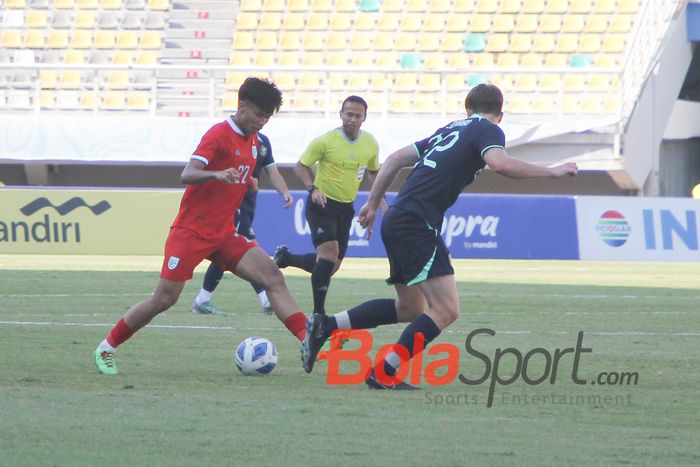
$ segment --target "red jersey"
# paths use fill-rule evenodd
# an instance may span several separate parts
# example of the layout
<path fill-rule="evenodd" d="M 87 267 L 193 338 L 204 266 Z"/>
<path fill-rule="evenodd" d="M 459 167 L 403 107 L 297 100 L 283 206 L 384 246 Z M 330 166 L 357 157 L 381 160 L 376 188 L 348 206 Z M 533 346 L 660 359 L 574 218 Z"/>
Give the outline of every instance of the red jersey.
<path fill-rule="evenodd" d="M 226 121 L 216 124 L 205 133 L 191 158 L 207 163 L 206 170 L 218 171 L 233 167 L 242 172 L 238 182 L 233 184 L 212 180 L 199 184 L 188 185 L 183 196 L 178 214 L 174 220 L 173 227 L 187 228 L 206 238 L 221 238 L 232 235 L 235 231 L 234 216 L 240 205 L 248 188 L 248 183 L 256 163 L 259 142 L 257 134 L 246 135 L 240 130 L 230 116 Z"/>

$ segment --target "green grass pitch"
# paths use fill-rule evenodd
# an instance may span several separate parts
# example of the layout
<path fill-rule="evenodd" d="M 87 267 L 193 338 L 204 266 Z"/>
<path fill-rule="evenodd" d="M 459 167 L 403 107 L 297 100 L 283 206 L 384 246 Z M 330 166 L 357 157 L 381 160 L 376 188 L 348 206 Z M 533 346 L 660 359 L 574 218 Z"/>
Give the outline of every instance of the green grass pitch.
<path fill-rule="evenodd" d="M 310 376 L 301 370 L 298 344 L 276 318 L 262 315 L 252 289 L 240 280 L 226 276 L 216 293 L 215 304 L 229 312 L 226 316 L 203 316 L 190 313 L 191 302 L 202 281 L 203 266 L 187 285 L 180 302 L 123 345 L 116 354 L 120 372 L 115 378 L 97 374 L 92 361 L 93 350 L 129 306 L 150 294 L 157 280 L 160 258 L 0 256 L 0 465 L 102 466 L 133 465 L 321 465 L 683 465 L 700 464 L 700 403 L 697 396 L 700 385 L 700 264 L 455 260 L 461 311 L 461 318 L 436 340 L 460 347 L 459 372 L 474 380 L 485 372 L 485 362 L 464 350 L 466 336 L 476 328 L 492 328 L 497 334 L 478 338 L 473 346 L 492 360 L 497 349 L 513 348 L 524 354 L 539 347 L 548 352 L 575 346 L 578 332 L 584 331 L 583 346 L 593 350 L 582 355 L 577 373 L 587 384 L 572 383 L 572 355 L 561 357 L 555 384 L 527 385 L 521 377 L 511 385 L 495 385 L 492 408 L 486 407 L 490 384 L 467 385 L 457 380 L 445 386 L 421 385 L 422 392 L 372 392 L 364 386 L 326 385 L 327 363 L 319 362 Z M 344 310 L 369 298 L 393 297 L 393 289 L 385 285 L 386 260 L 349 259 L 332 282 L 327 304 L 328 311 Z M 238 342 L 251 335 L 262 335 L 277 344 L 280 362 L 268 377 L 244 377 L 235 367 L 233 353 Z M 312 308 L 308 275 L 285 270 L 286 280 L 304 311 Z M 395 341 L 404 325 L 374 329 L 375 347 Z M 617 375 L 638 375 L 636 384 L 590 384 L 600 373 Z M 529 359 L 528 374 L 538 376 L 546 370 L 543 351 Z M 503 357 L 498 372 L 508 378 L 517 365 L 512 354 Z M 344 362 L 343 371 L 354 372 L 358 365 Z"/>

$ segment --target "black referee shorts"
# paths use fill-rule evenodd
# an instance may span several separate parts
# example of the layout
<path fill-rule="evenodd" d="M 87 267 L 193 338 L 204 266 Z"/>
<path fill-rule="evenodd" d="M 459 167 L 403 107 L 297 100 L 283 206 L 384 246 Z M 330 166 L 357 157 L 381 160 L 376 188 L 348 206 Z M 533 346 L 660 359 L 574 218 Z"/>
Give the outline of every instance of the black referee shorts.
<path fill-rule="evenodd" d="M 321 244 L 331 241 L 337 241 L 339 245 L 339 259 L 344 258 L 348 245 L 350 228 L 355 214 L 353 203 L 343 203 L 327 198 L 326 206 L 322 207 L 312 202 L 310 194 L 306 202 L 305 215 L 311 231 L 311 236 L 314 247 L 318 247 Z"/>
<path fill-rule="evenodd" d="M 381 230 L 382 239 L 390 262 L 390 276 L 386 281 L 389 285 L 398 283 L 410 286 L 434 277 L 454 274 L 454 270 L 451 265 L 449 252 L 438 230 L 430 225 L 422 218 L 410 212 L 393 207 L 388 210 L 383 219 Z"/>

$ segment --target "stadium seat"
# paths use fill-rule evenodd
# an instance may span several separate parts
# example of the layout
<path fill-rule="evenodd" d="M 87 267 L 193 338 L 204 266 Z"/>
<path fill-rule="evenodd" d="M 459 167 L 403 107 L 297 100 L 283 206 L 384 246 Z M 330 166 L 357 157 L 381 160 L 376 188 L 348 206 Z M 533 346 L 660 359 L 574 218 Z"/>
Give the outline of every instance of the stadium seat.
<path fill-rule="evenodd" d="M 473 33 L 484 33 L 488 32 L 491 28 L 491 15 L 481 14 L 472 15 L 468 30 Z"/>
<path fill-rule="evenodd" d="M 108 72 L 107 79 L 104 86 L 108 89 L 121 90 L 126 90 L 129 86 L 129 76 L 128 71 L 118 70 Z"/>
<path fill-rule="evenodd" d="M 266 66 L 271 67 L 275 65 L 276 61 L 275 52 L 271 52 L 267 51 L 268 52 L 257 52 L 253 53 L 254 58 L 252 63 L 256 66 Z"/>
<path fill-rule="evenodd" d="M 404 0 L 384 0 L 380 2 L 381 6 L 383 12 L 392 12 L 396 13 L 404 11 Z"/>
<path fill-rule="evenodd" d="M 13 51 L 12 58 L 12 63 L 20 64 L 25 65 L 31 65 L 36 63 L 36 59 L 34 51 L 30 50 L 25 50 L 19 49 Z"/>
<path fill-rule="evenodd" d="M 276 32 L 268 31 L 261 31 L 257 33 L 255 43 L 255 49 L 258 51 L 274 51 L 278 49 L 277 38 Z"/>
<path fill-rule="evenodd" d="M 392 68 L 398 66 L 399 61 L 397 55 L 392 53 L 385 53 L 383 54 L 375 54 L 375 66 L 380 67 Z"/>
<path fill-rule="evenodd" d="M 305 51 L 320 51 L 324 49 L 325 34 L 317 32 L 306 32 L 303 37 L 302 48 Z"/>
<path fill-rule="evenodd" d="M 582 32 L 585 26 L 584 15 L 567 15 L 564 20 L 561 27 L 561 31 L 565 33 L 578 33 Z"/>
<path fill-rule="evenodd" d="M 616 11 L 619 13 L 636 13 L 639 9 L 639 0 L 619 0 L 617 4 Z"/>
<path fill-rule="evenodd" d="M 3 30 L 0 34 L 0 47 L 5 48 L 22 48 L 22 37 L 20 31 L 16 30 Z"/>
<path fill-rule="evenodd" d="M 113 53 L 112 59 L 112 64 L 119 65 L 132 65 L 133 61 L 133 57 L 132 52 L 125 50 L 118 50 Z"/>
<path fill-rule="evenodd" d="M 421 93 L 414 96 L 413 103 L 411 111 L 419 113 L 438 113 L 440 108 L 437 102 L 436 95 L 433 93 Z"/>
<path fill-rule="evenodd" d="M 625 43 L 627 35 L 625 34 L 608 34 L 605 38 L 602 45 L 601 50 L 604 53 L 621 53 L 625 51 Z"/>
<path fill-rule="evenodd" d="M 45 109 L 54 108 L 56 103 L 55 98 L 55 93 L 52 91 L 44 91 L 42 90 L 39 97 L 39 102 L 40 108 Z"/>
<path fill-rule="evenodd" d="M 373 13 L 359 12 L 354 18 L 354 22 L 352 26 L 352 31 L 372 31 L 375 29 L 377 21 L 377 14 Z"/>
<path fill-rule="evenodd" d="M 77 8 L 80 10 L 95 10 L 98 8 L 98 4 L 97 0 L 77 0 Z"/>
<path fill-rule="evenodd" d="M 597 54 L 594 59 L 594 66 L 597 68 L 614 68 L 617 64 L 616 56 L 611 54 Z"/>
<path fill-rule="evenodd" d="M 542 54 L 536 53 L 523 53 L 520 59 L 520 66 L 525 67 L 543 67 L 543 61 Z"/>
<path fill-rule="evenodd" d="M 252 50 L 254 47 L 254 43 L 253 34 L 249 32 L 243 31 L 236 31 L 233 36 L 232 49 L 235 50 Z"/>
<path fill-rule="evenodd" d="M 386 32 L 378 32 L 375 37 L 373 42 L 372 49 L 376 51 L 388 51 L 393 50 L 394 44 L 393 34 Z"/>
<path fill-rule="evenodd" d="M 496 65 L 500 68 L 515 68 L 519 66 L 519 54 L 513 53 L 500 53 L 496 61 Z"/>
<path fill-rule="evenodd" d="M 138 46 L 142 49 L 161 49 L 161 41 L 162 39 L 161 32 L 159 31 L 146 30 L 141 33 L 141 35 Z"/>
<path fill-rule="evenodd" d="M 454 70 L 465 69 L 470 66 L 470 62 L 468 54 L 464 53 L 456 53 L 454 54 L 450 54 L 448 60 L 448 67 Z"/>
<path fill-rule="evenodd" d="M 58 81 L 57 74 L 56 70 L 39 70 L 39 84 L 41 89 L 55 89 Z"/>
<path fill-rule="evenodd" d="M 392 93 L 389 98 L 388 107 L 388 111 L 394 113 L 407 113 L 412 110 L 411 99 L 411 93 Z"/>
<path fill-rule="evenodd" d="M 350 39 L 349 48 L 352 51 L 357 52 L 366 51 L 370 50 L 372 46 L 371 42 L 370 37 L 367 33 L 361 32 L 356 32 L 352 34 Z"/>
<path fill-rule="evenodd" d="M 357 3 L 356 0 L 337 0 L 335 3 L 335 11 L 343 13 L 354 13 L 357 7 Z"/>
<path fill-rule="evenodd" d="M 499 34 L 495 33 L 489 35 L 485 50 L 486 52 L 493 53 L 505 52 L 508 50 L 509 40 L 509 34 Z"/>
<path fill-rule="evenodd" d="M 38 30 L 26 30 L 23 40 L 22 45 L 23 48 L 34 49 L 44 49 L 46 42 L 44 31 Z"/>
<path fill-rule="evenodd" d="M 117 29 L 120 25 L 119 13 L 111 11 L 103 11 L 100 15 L 97 24 L 98 29 Z M 139 22 L 139 28 L 140 26 L 140 20 Z"/>
<path fill-rule="evenodd" d="M 481 84 L 486 84 L 490 82 L 490 76 L 482 74 L 470 74 L 467 79 L 467 83 L 466 83 L 468 88 L 472 88 Z"/>
<path fill-rule="evenodd" d="M 305 24 L 304 15 L 300 13 L 290 13 L 285 16 L 283 20 L 281 29 L 284 31 L 300 31 L 304 29 Z"/>
<path fill-rule="evenodd" d="M 8 10 L 10 9 L 4 11 L 0 10 L 2 21 L 0 24 L 3 29 L 14 28 L 25 28 L 25 20 L 23 11 L 17 10 Z M 33 12 L 29 11 L 27 15 L 27 24 L 29 21 L 29 15 Z M 26 27 L 30 27 L 28 23 Z"/>
<path fill-rule="evenodd" d="M 420 36 L 420 38 L 417 46 L 417 50 L 423 52 L 434 52 L 440 50 L 440 34 L 436 33 L 425 33 Z"/>
<path fill-rule="evenodd" d="M 432 0 L 429 7 L 428 12 L 433 14 L 436 13 L 445 14 L 451 12 L 453 0 Z"/>
<path fill-rule="evenodd" d="M 150 100 L 148 91 L 132 91 L 127 94 L 126 108 L 133 110 L 146 110 L 150 108 Z"/>
<path fill-rule="evenodd" d="M 155 30 L 162 30 L 166 28 L 166 23 L 165 16 L 161 13 L 157 11 L 149 11 L 145 19 L 144 24 L 144 29 Z M 122 27 L 127 28 L 126 24 L 129 18 L 134 18 L 134 28 L 137 28 L 140 23 L 139 15 L 135 14 L 126 14 L 124 18 L 124 22 L 122 23 Z"/>
<path fill-rule="evenodd" d="M 559 53 L 550 53 L 546 54 L 545 67 L 550 68 L 561 68 L 568 67 L 567 55 Z"/>
<path fill-rule="evenodd" d="M 73 9 L 75 6 L 74 0 L 53 0 L 52 4 L 52 8 L 57 9 Z"/>
<path fill-rule="evenodd" d="M 562 89 L 562 83 L 560 74 L 556 73 L 543 73 L 538 76 L 538 87 L 541 92 L 560 92 Z"/>
<path fill-rule="evenodd" d="M 463 91 L 466 87 L 466 75 L 459 73 L 457 74 L 448 74 L 446 78 L 446 87 L 448 91 Z"/>
<path fill-rule="evenodd" d="M 82 84 L 82 78 L 80 70 L 65 70 L 60 73 L 58 87 L 61 89 L 79 89 Z"/>
<path fill-rule="evenodd" d="M 332 72 L 328 74 L 327 84 L 329 91 L 342 91 L 345 87 L 345 73 Z"/>
<path fill-rule="evenodd" d="M 290 51 L 292 52 L 286 51 L 288 52 L 280 52 L 280 53 L 277 59 L 277 64 L 284 66 L 300 66 L 300 57 L 298 52 Z M 323 60 L 322 59 L 319 54 L 304 54 L 303 53 L 305 60 L 307 56 L 312 57 L 318 57 L 319 60 Z M 273 64 L 274 62 L 274 52 L 272 55 Z M 323 61 L 320 61 L 317 66 L 321 65 Z"/>
<path fill-rule="evenodd" d="M 290 106 L 293 111 L 301 112 L 316 111 L 320 110 L 320 106 L 317 98 L 317 93 L 303 92 L 295 92 L 292 97 Z"/>
<path fill-rule="evenodd" d="M 309 6 L 309 0 L 289 0 L 287 4 L 287 11 L 294 13 L 304 13 L 308 10 Z"/>
<path fill-rule="evenodd" d="M 312 12 L 328 12 L 332 10 L 334 2 L 333 0 L 313 0 L 311 7 Z"/>
<path fill-rule="evenodd" d="M 499 3 L 499 7 L 498 9 L 499 13 L 504 14 L 504 13 L 511 14 L 515 14 L 520 13 L 522 8 L 522 4 L 521 0 L 501 0 Z"/>
<path fill-rule="evenodd" d="M 538 19 L 537 15 L 529 14 L 522 14 L 518 16 L 517 21 L 515 25 L 514 31 L 518 33 L 530 33 L 534 32 L 538 30 Z"/>
<path fill-rule="evenodd" d="M 307 31 L 326 31 L 329 27 L 329 23 L 328 14 L 316 12 L 307 17 L 306 28 Z"/>
<path fill-rule="evenodd" d="M 227 72 L 225 80 L 225 89 L 230 90 L 237 90 L 240 86 L 245 80 L 245 79 L 249 77 L 249 73 L 245 71 L 234 71 L 230 72 Z"/>
<path fill-rule="evenodd" d="M 126 104 L 126 99 L 124 91 L 109 91 L 101 98 L 101 107 L 108 110 L 123 110 Z"/>
<path fill-rule="evenodd" d="M 417 90 L 424 91 L 432 92 L 440 91 L 442 86 L 441 79 L 440 75 L 435 73 L 421 73 L 419 77 Z"/>
<path fill-rule="evenodd" d="M 119 10 L 122 8 L 122 4 L 121 0 L 99 0 L 99 5 L 100 9 L 105 10 Z"/>
<path fill-rule="evenodd" d="M 495 17 L 491 30 L 492 32 L 499 33 L 508 33 L 512 32 L 515 28 L 514 15 L 508 14 L 500 14 Z"/>
<path fill-rule="evenodd" d="M 533 48 L 532 38 L 532 34 L 517 33 L 512 34 L 508 51 L 514 53 L 524 53 L 531 52 Z"/>
<path fill-rule="evenodd" d="M 146 0 L 125 0 L 124 3 L 124 7 L 129 10 L 142 10 L 146 8 Z"/>
<path fill-rule="evenodd" d="M 563 14 L 567 12 L 568 8 L 568 0 L 548 0 L 547 6 L 546 6 L 544 11 L 547 13 L 552 13 Z"/>
<path fill-rule="evenodd" d="M 76 12 L 74 20 L 73 27 L 76 29 L 93 29 L 96 24 L 95 13 L 92 11 L 84 11 L 80 10 Z"/>
<path fill-rule="evenodd" d="M 116 40 L 115 39 L 115 35 L 113 31 L 103 30 L 97 30 L 95 34 L 93 46 L 98 49 L 110 49 L 114 48 Z"/>
<path fill-rule="evenodd" d="M 546 14 L 541 17 L 538 28 L 536 32 L 543 33 L 558 33 L 561 29 L 561 16 L 559 15 Z"/>
<path fill-rule="evenodd" d="M 369 87 L 369 74 L 364 72 L 357 72 L 355 73 L 350 73 L 347 78 L 346 83 L 346 90 L 352 92 L 361 92 L 366 91 Z"/>
<path fill-rule="evenodd" d="M 322 81 L 319 77 L 319 73 L 313 72 L 304 72 L 298 74 L 297 79 L 297 89 L 309 91 L 310 90 L 314 90 L 318 92 L 318 90 L 323 89 Z"/>
<path fill-rule="evenodd" d="M 453 7 L 453 13 L 470 13 L 474 11 L 475 7 L 475 0 L 455 0 Z"/>
<path fill-rule="evenodd" d="M 591 55 L 581 54 L 573 54 L 570 58 L 570 66 L 575 68 L 590 67 L 592 63 Z M 583 38 L 581 42 L 583 44 Z"/>
<path fill-rule="evenodd" d="M 296 87 L 296 83 L 295 72 L 290 72 L 281 71 L 275 72 L 273 78 L 275 83 L 280 90 L 284 92 L 288 92 L 293 91 Z"/>
<path fill-rule="evenodd" d="M 332 32 L 328 33 L 320 33 L 322 38 L 326 35 L 325 48 L 326 51 L 338 51 L 345 50 L 347 46 L 346 41 L 346 34 L 339 32 Z"/>
<path fill-rule="evenodd" d="M 545 53 L 553 52 L 555 46 L 554 37 L 556 36 L 549 34 L 536 34 L 534 38 L 533 43 L 532 51 L 536 52 Z"/>
<path fill-rule="evenodd" d="M 480 52 L 484 51 L 486 44 L 486 38 L 484 34 L 472 33 L 467 34 L 463 49 L 464 52 Z M 445 40 L 449 37 L 453 38 L 457 35 L 451 34 L 453 35 L 446 35 L 443 39 L 443 45 L 442 50 L 447 52 L 452 51 L 451 48 L 445 48 Z M 461 43 L 461 36 L 460 38 L 460 45 Z"/>
<path fill-rule="evenodd" d="M 329 26 L 330 31 L 347 31 L 351 29 L 352 25 L 352 15 L 348 13 L 335 13 L 330 17 Z"/>
<path fill-rule="evenodd" d="M 470 16 L 462 14 L 455 14 L 449 16 L 445 28 L 445 32 L 456 32 L 463 33 L 468 28 Z"/>
<path fill-rule="evenodd" d="M 69 65 L 81 65 L 85 63 L 85 56 L 83 50 L 67 50 L 64 55 L 63 59 L 63 63 Z"/>
<path fill-rule="evenodd" d="M 166 11 L 170 9 L 170 0 L 148 0 L 146 7 L 148 10 L 157 11 Z"/>
<path fill-rule="evenodd" d="M 409 33 L 399 33 L 397 38 L 394 44 L 394 50 L 402 52 L 407 52 L 415 50 L 417 45 L 416 40 L 415 34 Z"/>
<path fill-rule="evenodd" d="M 131 30 L 120 30 L 117 36 L 116 45 L 116 49 L 136 49 L 138 46 L 138 37 L 136 32 Z"/>
<path fill-rule="evenodd" d="M 584 75 L 577 73 L 569 73 L 564 76 L 563 85 L 565 92 L 581 92 L 586 89 L 585 84 L 585 80 Z"/>
<path fill-rule="evenodd" d="M 475 11 L 478 13 L 491 14 L 496 12 L 498 8 L 498 0 L 478 0 Z"/>
<path fill-rule="evenodd" d="M 5 8 L 12 9 L 23 9 L 27 7 L 27 5 L 26 0 L 5 0 L 4 5 Z"/>
<path fill-rule="evenodd" d="M 403 15 L 399 25 L 399 30 L 403 32 L 416 32 L 421 31 L 422 21 L 421 15 L 415 14 L 406 14 Z"/>
<path fill-rule="evenodd" d="M 70 48 L 75 49 L 88 49 L 92 48 L 93 41 L 93 37 L 91 32 L 87 30 L 74 30 L 71 37 Z"/>
<path fill-rule="evenodd" d="M 381 0 L 361 0 L 359 8 L 363 12 L 378 12 L 382 6 Z"/>
<path fill-rule="evenodd" d="M 158 51 L 154 50 L 139 50 L 136 60 L 136 63 L 140 65 L 154 65 L 158 64 Z"/>
<path fill-rule="evenodd" d="M 369 84 L 368 88 L 373 91 L 382 91 L 389 88 L 391 83 L 389 79 L 387 79 L 387 75 L 383 73 L 371 73 L 370 78 Z"/>
<path fill-rule="evenodd" d="M 494 59 L 494 55 L 490 53 L 484 52 L 485 53 L 476 54 L 473 59 L 471 65 L 475 68 L 493 68 L 495 63 Z"/>
<path fill-rule="evenodd" d="M 236 19 L 235 31 L 245 31 L 256 30 L 258 27 L 258 21 L 256 13 L 248 12 L 239 12 Z M 266 15 L 267 14 L 263 14 L 260 24 L 260 29 L 266 29 L 266 25 L 264 22 Z M 276 29 L 279 29 L 279 22 L 278 24 Z M 279 16 L 276 17 L 279 19 Z"/>
<path fill-rule="evenodd" d="M 379 31 L 387 31 L 394 32 L 399 30 L 399 24 L 400 16 L 396 14 L 386 13 L 379 16 L 378 20 L 376 24 L 376 29 Z"/>
<path fill-rule="evenodd" d="M 325 66 L 333 67 L 347 67 L 348 63 L 348 54 L 344 51 L 339 52 L 330 52 L 326 54 Z"/>
<path fill-rule="evenodd" d="M 554 49 L 554 53 L 572 53 L 577 51 L 578 47 L 578 35 L 574 34 L 560 34 L 557 39 Z"/>
<path fill-rule="evenodd" d="M 539 14 L 543 12 L 545 7 L 545 3 L 544 0 L 523 0 L 522 11 L 524 13 Z"/>
<path fill-rule="evenodd" d="M 69 43 L 68 32 L 64 30 L 50 30 L 47 40 L 46 47 L 50 49 L 64 49 L 68 47 Z"/>
<path fill-rule="evenodd" d="M 271 12 L 281 12 L 286 10 L 286 0 L 263 0 L 262 11 Z"/>
<path fill-rule="evenodd" d="M 616 3 L 616 0 L 596 0 L 593 10 L 594 13 L 601 14 L 609 14 L 614 12 Z"/>
<path fill-rule="evenodd" d="M 426 54 L 423 62 L 423 66 L 427 69 L 445 68 L 446 64 L 445 62 L 445 58 L 443 54 L 435 53 Z"/>
<path fill-rule="evenodd" d="M 430 14 L 424 18 L 422 29 L 423 32 L 432 32 L 436 33 L 441 32 L 445 30 L 445 16 L 441 14 Z"/>
<path fill-rule="evenodd" d="M 568 11 L 570 13 L 579 14 L 583 14 L 590 13 L 593 7 L 591 0 L 570 0 Z"/>
<path fill-rule="evenodd" d="M 28 11 L 26 19 L 26 28 L 46 28 L 48 24 L 47 11 L 38 11 Z M 58 28 L 58 26 L 53 24 L 52 20 L 52 28 Z M 10 12 L 9 9 L 6 13 Z"/>
<path fill-rule="evenodd" d="M 261 0 L 241 0 L 239 8 L 240 11 L 259 11 L 262 9 L 262 5 Z"/>
<path fill-rule="evenodd" d="M 601 47 L 601 40 L 599 35 L 595 34 L 583 34 L 580 36 L 580 40 L 577 51 L 580 53 L 596 53 L 600 51 Z"/>
<path fill-rule="evenodd" d="M 301 40 L 300 36 L 297 32 L 291 31 L 285 31 L 280 34 L 279 49 L 282 51 L 287 51 L 300 50 L 301 46 Z"/>
<path fill-rule="evenodd" d="M 611 18 L 609 26 L 608 31 L 612 33 L 627 33 L 631 31 L 632 27 L 631 18 L 627 15 L 616 15 Z"/>

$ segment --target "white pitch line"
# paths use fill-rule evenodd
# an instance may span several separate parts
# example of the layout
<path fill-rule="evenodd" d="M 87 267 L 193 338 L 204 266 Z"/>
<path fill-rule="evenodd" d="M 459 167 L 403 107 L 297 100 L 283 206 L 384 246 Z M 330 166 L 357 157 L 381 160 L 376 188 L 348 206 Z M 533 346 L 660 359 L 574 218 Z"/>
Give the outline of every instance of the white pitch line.
<path fill-rule="evenodd" d="M 228 326 L 206 326 L 184 325 L 167 325 L 149 324 L 147 328 L 168 329 L 207 330 L 266 331 L 282 331 L 287 332 L 287 330 L 281 327 L 265 328 L 267 327 L 251 327 L 247 328 Z M 50 327 L 112 327 L 114 323 L 66 323 L 44 322 L 20 321 L 0 321 L 0 325 L 27 326 Z M 601 331 L 586 331 L 587 334 L 601 336 L 676 336 L 695 337 L 700 336 L 700 332 L 674 332 L 668 333 L 652 332 L 630 331 L 611 332 Z M 496 334 L 571 334 L 571 332 L 565 331 L 529 331 L 525 330 L 517 331 L 505 331 L 497 330 Z M 467 334 L 473 330 L 447 330 L 444 332 L 455 334 Z"/>

